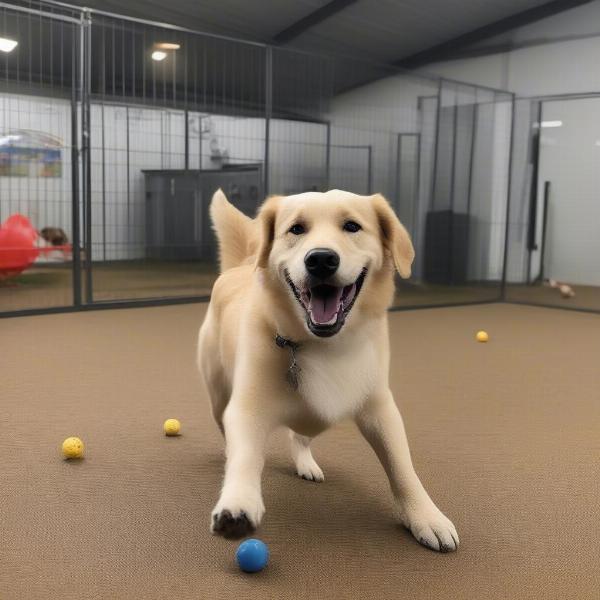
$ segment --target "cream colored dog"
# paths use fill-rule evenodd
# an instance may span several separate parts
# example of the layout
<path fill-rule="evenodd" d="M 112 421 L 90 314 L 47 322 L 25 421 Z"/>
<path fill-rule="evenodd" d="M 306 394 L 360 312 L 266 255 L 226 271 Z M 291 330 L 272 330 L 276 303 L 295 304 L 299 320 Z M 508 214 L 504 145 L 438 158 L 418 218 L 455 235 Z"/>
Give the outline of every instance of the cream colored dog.
<path fill-rule="evenodd" d="M 393 269 L 409 278 L 414 252 L 410 238 L 385 199 L 379 195 L 365 197 L 338 190 L 268 198 L 253 221 L 231 205 L 219 189 L 212 199 L 211 214 L 219 242 L 222 274 L 215 283 L 208 312 L 199 334 L 198 364 L 210 396 L 214 416 L 225 437 L 227 455 L 223 488 L 212 514 L 211 530 L 226 537 L 242 537 L 259 525 L 265 510 L 260 489 L 267 437 L 278 427 L 289 427 L 292 455 L 298 476 L 317 482 L 325 478 L 309 449 L 312 438 L 343 418 L 352 418 L 375 451 L 387 472 L 398 510 L 399 518 L 421 544 L 442 552 L 455 550 L 459 543 L 455 527 L 433 503 L 414 471 L 402 419 L 388 386 L 389 354 L 387 311 L 394 293 Z"/>

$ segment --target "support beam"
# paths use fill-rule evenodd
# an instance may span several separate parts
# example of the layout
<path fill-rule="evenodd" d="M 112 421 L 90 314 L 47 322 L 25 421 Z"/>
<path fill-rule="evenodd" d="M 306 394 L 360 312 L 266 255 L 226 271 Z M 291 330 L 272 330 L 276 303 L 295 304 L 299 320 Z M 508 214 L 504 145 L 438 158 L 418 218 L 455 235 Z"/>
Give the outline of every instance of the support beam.
<path fill-rule="evenodd" d="M 466 47 L 507 32 L 516 28 L 524 26 L 559 13 L 588 3 L 593 0 L 555 0 L 510 16 L 463 34 L 451 40 L 447 41 L 394 62 L 394 65 L 408 69 L 418 68 L 428 63 L 449 59 Z"/>
<path fill-rule="evenodd" d="M 290 41 L 324 20 L 336 14 L 348 6 L 356 2 L 358 0 L 331 0 L 330 2 L 305 16 L 277 34 L 272 39 L 273 43 L 278 44 L 284 44 Z"/>

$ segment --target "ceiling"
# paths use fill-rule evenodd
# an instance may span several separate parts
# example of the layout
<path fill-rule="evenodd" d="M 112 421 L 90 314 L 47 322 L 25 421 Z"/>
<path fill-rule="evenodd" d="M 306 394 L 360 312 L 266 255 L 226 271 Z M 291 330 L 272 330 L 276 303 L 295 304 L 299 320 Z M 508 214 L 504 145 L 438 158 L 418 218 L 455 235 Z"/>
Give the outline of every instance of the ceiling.
<path fill-rule="evenodd" d="M 286 42 L 288 46 L 316 52 L 353 56 L 385 63 L 397 62 L 478 29 L 545 5 L 563 10 L 581 2 L 574 0 L 494 0 L 231 0 L 170 0 L 167 4 L 162 0 L 77 0 L 73 3 L 97 9 L 260 42 L 271 42 L 278 34 L 327 5 L 334 9 L 326 18 L 318 19 L 298 35 Z"/>
<path fill-rule="evenodd" d="M 331 98 L 357 86 L 399 73 L 398 67 L 413 68 L 453 55 L 484 40 L 496 39 L 511 29 L 591 0 L 390 0 L 168 0 L 79 0 L 80 4 L 101 11 L 144 19 L 147 23 L 131 22 L 97 14 L 92 19 L 90 54 L 90 91 L 95 99 L 176 107 L 234 115 L 263 115 L 267 109 L 267 79 L 269 84 L 272 115 L 288 118 L 321 119 Z M 0 62 L 0 80 L 20 91 L 24 88 L 69 97 L 76 81 L 79 32 L 76 25 L 13 10 L 0 6 L 0 36 L 4 30 L 19 41 L 17 49 Z M 168 23 L 194 30 L 271 44 L 276 48 L 269 54 L 262 45 L 246 44 L 159 26 Z M 154 43 L 180 43 L 181 49 L 158 64 L 150 58 Z M 19 5 L 31 0 L 9 0 Z M 267 62 L 272 70 L 272 77 L 267 77 Z"/>

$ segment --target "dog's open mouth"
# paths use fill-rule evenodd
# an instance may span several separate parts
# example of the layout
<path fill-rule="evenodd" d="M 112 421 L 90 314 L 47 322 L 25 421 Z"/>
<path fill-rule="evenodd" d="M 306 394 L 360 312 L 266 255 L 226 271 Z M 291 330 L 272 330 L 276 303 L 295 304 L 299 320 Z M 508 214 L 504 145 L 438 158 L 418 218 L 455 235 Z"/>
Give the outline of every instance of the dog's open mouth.
<path fill-rule="evenodd" d="M 366 267 L 361 273 L 354 283 L 342 287 L 328 284 L 320 284 L 300 289 L 296 287 L 286 271 L 286 279 L 298 301 L 306 312 L 307 325 L 312 333 L 320 337 L 330 337 L 339 332 L 343 325 L 347 316 L 355 302 L 360 291 L 367 273 Z"/>

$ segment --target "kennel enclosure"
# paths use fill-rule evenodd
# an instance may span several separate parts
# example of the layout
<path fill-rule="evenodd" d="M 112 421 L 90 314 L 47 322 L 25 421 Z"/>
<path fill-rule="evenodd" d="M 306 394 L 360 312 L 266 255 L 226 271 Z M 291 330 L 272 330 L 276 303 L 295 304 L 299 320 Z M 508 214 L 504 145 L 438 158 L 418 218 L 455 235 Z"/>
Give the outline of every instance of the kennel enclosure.
<path fill-rule="evenodd" d="M 214 244 L 207 217 L 207 203 L 214 188 L 223 187 L 233 202 L 250 215 L 265 195 L 342 188 L 362 194 L 384 193 L 410 232 L 417 252 L 411 282 L 399 284 L 395 307 L 498 301 L 506 296 L 507 284 L 523 279 L 516 264 L 522 261 L 520 239 L 531 218 L 523 206 L 531 206 L 531 176 L 526 157 L 536 120 L 522 117 L 534 103 L 516 100 L 511 93 L 340 56 L 324 56 L 278 46 L 249 42 L 52 2 L 11 1 L 0 6 L 0 23 L 20 44 L 0 62 L 0 223 L 15 213 L 27 216 L 38 230 L 50 225 L 64 230 L 75 248 L 70 257 L 50 254 L 9 284 L 0 284 L 0 313 L 6 316 L 41 312 L 203 300 L 208 296 L 216 275 Z M 151 58 L 158 44 L 171 44 L 162 61 Z"/>

